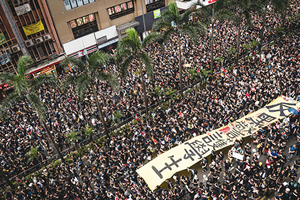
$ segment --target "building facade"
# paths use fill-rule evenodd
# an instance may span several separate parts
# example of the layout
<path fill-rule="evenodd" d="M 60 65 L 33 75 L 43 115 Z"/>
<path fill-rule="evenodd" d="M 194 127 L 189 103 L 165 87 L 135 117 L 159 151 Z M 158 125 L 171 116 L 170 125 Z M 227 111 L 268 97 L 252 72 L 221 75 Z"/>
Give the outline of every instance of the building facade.
<path fill-rule="evenodd" d="M 19 58 L 24 55 L 30 56 L 35 62 L 31 67 L 33 68 L 42 67 L 46 67 L 54 62 L 63 54 L 63 49 L 55 29 L 46 0 L 0 0 L 0 72 L 12 72 L 16 73 L 16 64 Z"/>
<path fill-rule="evenodd" d="M 66 55 L 73 57 L 80 57 L 102 48 L 106 48 L 122 39 L 126 34 L 126 29 L 142 25 L 141 22 L 136 20 L 136 17 L 140 16 L 143 14 L 151 13 L 156 10 L 166 7 L 170 0 L 47 0 L 49 5 L 52 16 L 59 36 L 63 45 Z"/>

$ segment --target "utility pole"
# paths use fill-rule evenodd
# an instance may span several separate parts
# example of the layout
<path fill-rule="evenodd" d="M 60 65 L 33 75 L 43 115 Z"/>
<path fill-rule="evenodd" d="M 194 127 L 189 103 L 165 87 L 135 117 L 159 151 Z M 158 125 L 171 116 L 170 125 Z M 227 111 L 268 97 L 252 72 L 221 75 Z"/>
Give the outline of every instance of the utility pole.
<path fill-rule="evenodd" d="M 15 23 L 14 18 L 10 12 L 10 11 L 5 0 L 0 0 L 0 3 L 2 7 L 12 29 L 22 52 L 24 54 L 22 55 L 30 56 L 25 46 L 21 36 Z"/>
<path fill-rule="evenodd" d="M 144 14 L 142 1 L 144 0 L 141 0 L 141 2 L 142 14 L 144 29 L 145 34 L 147 37 L 146 30 L 145 19 Z M 144 39 L 144 38 L 143 37 L 143 39 Z"/>

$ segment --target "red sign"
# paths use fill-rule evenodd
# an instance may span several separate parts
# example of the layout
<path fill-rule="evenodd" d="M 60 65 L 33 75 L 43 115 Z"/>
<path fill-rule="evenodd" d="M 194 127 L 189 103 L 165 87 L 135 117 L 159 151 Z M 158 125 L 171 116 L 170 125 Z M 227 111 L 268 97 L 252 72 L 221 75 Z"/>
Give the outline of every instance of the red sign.
<path fill-rule="evenodd" d="M 208 3 L 210 4 L 216 2 L 218 0 L 209 0 Z"/>

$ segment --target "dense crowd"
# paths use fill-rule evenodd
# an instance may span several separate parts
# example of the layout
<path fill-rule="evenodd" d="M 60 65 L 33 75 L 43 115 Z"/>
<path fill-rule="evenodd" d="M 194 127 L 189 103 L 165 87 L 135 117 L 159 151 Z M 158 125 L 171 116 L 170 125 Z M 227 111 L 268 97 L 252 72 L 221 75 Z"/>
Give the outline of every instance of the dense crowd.
<path fill-rule="evenodd" d="M 293 148 L 285 145 L 290 138 L 296 139 L 300 128 L 299 118 L 293 116 L 263 130 L 255 136 L 255 144 L 257 151 L 252 158 L 250 143 L 243 147 L 243 142 L 237 140 L 230 152 L 238 151 L 246 156 L 244 161 L 235 161 L 229 154 L 228 161 L 222 154 L 213 156 L 210 165 L 207 160 L 203 161 L 210 173 L 206 182 L 200 182 L 197 175 L 197 170 L 192 170 L 191 177 L 174 177 L 172 181 L 168 181 L 168 190 L 159 188 L 152 192 L 137 174 L 136 169 L 155 156 L 193 137 L 225 125 L 264 106 L 272 100 L 281 95 L 295 99 L 300 94 L 299 87 L 300 58 L 298 34 L 293 34 L 280 40 L 267 44 L 261 56 L 254 56 L 241 59 L 239 65 L 227 72 L 228 77 L 220 75 L 216 78 L 208 77 L 206 85 L 199 91 L 191 90 L 181 102 L 178 98 L 168 109 L 160 109 L 152 113 L 153 120 L 140 122 L 125 129 L 121 135 L 106 139 L 102 146 L 95 143 L 86 155 L 86 161 L 74 156 L 70 165 L 65 164 L 43 171 L 42 176 L 32 177 L 32 181 L 23 180 L 16 193 L 9 192 L 5 194 L 7 199 L 44 199 L 185 199 L 227 199 L 239 199 L 254 198 L 259 195 L 278 190 L 278 199 L 299 199 L 299 186 L 296 173 L 300 160 L 296 159 L 293 164 L 282 154 L 285 150 L 295 157 L 300 155 L 299 137 Z M 0 122 L 0 157 L 1 165 L 9 177 L 17 175 L 40 161 L 44 161 L 53 154 L 53 150 L 36 115 L 26 101 L 12 107 L 8 114 L 8 120 Z M 46 86 L 38 91 L 49 113 L 48 124 L 60 150 L 69 148 L 71 144 L 66 135 L 72 130 L 80 130 L 87 125 L 102 131 L 102 126 L 92 92 L 88 94 L 83 102 L 79 102 L 72 89 L 63 93 L 59 89 Z M 97 94 L 102 103 L 108 127 L 117 122 L 137 118 L 137 113 L 144 109 L 144 102 L 139 75 L 137 63 L 133 63 L 127 78 L 121 82 L 121 90 L 119 94 L 114 91 L 104 82 L 96 81 Z M 146 78 L 150 106 L 161 100 L 154 90 L 158 85 L 165 90 L 179 88 L 178 59 L 176 48 L 178 36 L 172 36 L 172 40 L 166 45 L 165 52 L 161 52 L 158 45 L 154 44 L 147 49 L 153 60 L 155 78 L 153 82 Z M 210 35 L 200 36 L 200 45 L 193 45 L 187 36 L 180 36 L 182 40 L 184 62 L 198 70 L 209 69 L 210 57 Z M 215 54 L 225 58 L 229 55 L 225 50 L 235 46 L 236 28 L 229 22 L 217 23 L 215 29 Z M 258 38 L 262 22 L 257 14 L 253 15 L 254 27 L 250 29 L 242 26 L 242 44 Z M 270 42 L 275 34 L 273 29 L 280 23 L 279 16 L 269 7 L 265 37 Z M 31 146 L 40 148 L 39 158 L 27 163 L 28 157 L 24 155 L 29 151 Z M 299 13 L 299 2 L 292 0 L 292 6 L 288 8 L 290 13 Z M 187 86 L 191 84 L 190 76 L 187 72 L 184 77 L 184 84 Z M 115 65 L 109 64 L 105 70 L 117 72 Z M 267 162 L 258 160 L 261 154 L 268 154 Z M 114 120 L 114 113 L 119 110 L 124 116 Z M 222 72 L 221 65 L 216 65 L 215 73 Z M 61 74 L 59 80 L 66 75 Z M 219 179 L 221 171 L 224 175 Z"/>

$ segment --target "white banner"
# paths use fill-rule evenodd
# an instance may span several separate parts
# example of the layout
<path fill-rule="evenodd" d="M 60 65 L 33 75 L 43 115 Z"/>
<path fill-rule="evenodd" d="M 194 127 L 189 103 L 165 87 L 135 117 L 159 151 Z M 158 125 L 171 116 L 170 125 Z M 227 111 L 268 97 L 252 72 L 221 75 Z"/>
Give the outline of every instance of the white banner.
<path fill-rule="evenodd" d="M 242 160 L 243 160 L 244 156 L 244 155 L 234 152 L 233 151 L 233 155 L 232 156 L 237 159 Z"/>
<path fill-rule="evenodd" d="M 30 5 L 28 4 L 24 4 L 24 5 L 17 7 L 15 7 L 15 10 L 18 16 L 26 13 L 30 11 L 31 11 Z"/>
<path fill-rule="evenodd" d="M 177 172 L 184 170 L 202 160 L 202 158 L 209 156 L 212 150 L 217 151 L 234 144 L 235 139 L 242 137 L 247 137 L 260 130 L 264 127 L 286 116 L 290 115 L 290 109 L 297 109 L 296 105 L 297 101 L 290 100 L 282 96 L 274 100 L 263 108 L 244 117 L 232 123 L 203 135 L 197 136 L 179 145 L 160 155 L 142 167 L 137 170 L 137 172 L 146 182 L 151 190 L 153 190 L 167 179 L 173 176 Z"/>

